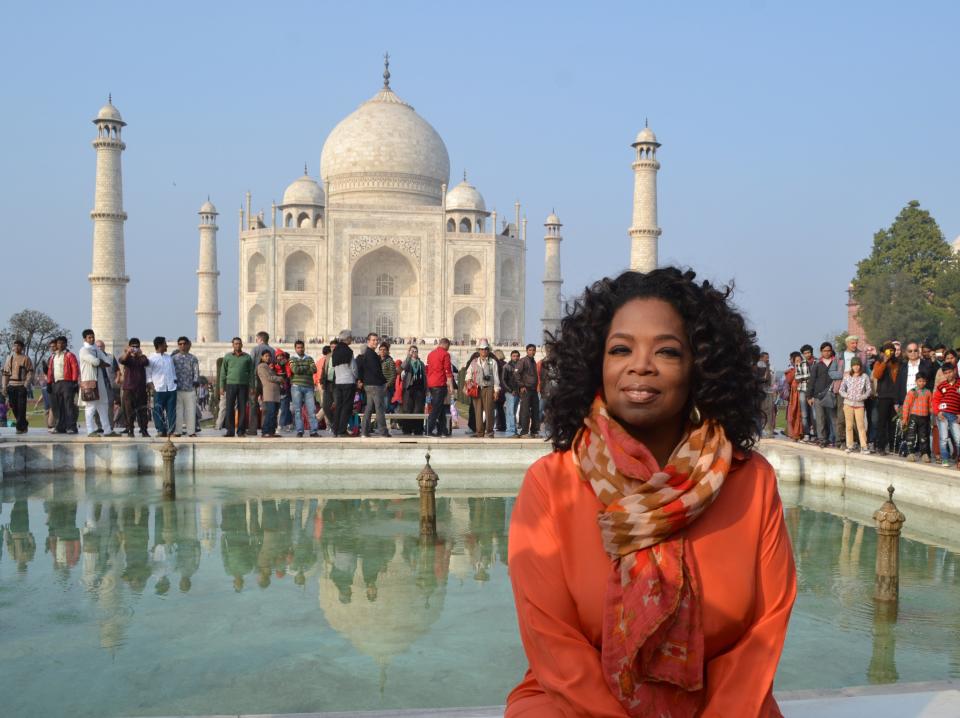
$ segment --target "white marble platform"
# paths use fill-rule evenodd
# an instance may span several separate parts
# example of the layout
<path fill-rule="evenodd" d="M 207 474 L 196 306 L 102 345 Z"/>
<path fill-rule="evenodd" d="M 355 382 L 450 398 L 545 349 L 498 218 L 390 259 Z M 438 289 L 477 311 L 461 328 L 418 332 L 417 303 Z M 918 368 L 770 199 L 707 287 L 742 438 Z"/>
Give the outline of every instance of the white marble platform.
<path fill-rule="evenodd" d="M 811 691 L 776 694 L 785 718 L 905 718 L 957 718 L 960 714 L 960 683 L 953 681 L 943 682 L 851 687 L 834 691 Z M 503 706 L 495 707 L 359 712 L 340 712 L 285 714 L 232 714 L 220 716 L 205 716 L 201 718 L 498 718 L 503 715 Z"/>

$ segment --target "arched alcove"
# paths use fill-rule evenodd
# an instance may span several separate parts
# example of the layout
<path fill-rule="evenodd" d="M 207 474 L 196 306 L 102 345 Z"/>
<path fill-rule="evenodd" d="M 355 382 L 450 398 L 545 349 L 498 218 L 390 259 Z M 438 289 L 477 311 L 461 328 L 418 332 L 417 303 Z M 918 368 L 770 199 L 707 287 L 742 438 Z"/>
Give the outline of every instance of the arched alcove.
<path fill-rule="evenodd" d="M 304 340 L 309 336 L 313 336 L 312 328 L 314 315 L 312 310 L 303 304 L 297 303 L 286 310 L 284 318 L 284 340 L 291 341 L 298 339 Z"/>
<path fill-rule="evenodd" d="M 483 295 L 482 274 L 482 267 L 479 261 L 476 257 L 468 255 L 463 257 L 456 262 L 454 269 L 454 295 Z"/>
<path fill-rule="evenodd" d="M 454 329 L 454 340 L 460 342 L 467 342 L 477 338 L 481 332 L 481 318 L 477 311 L 469 307 L 465 307 L 456 312 L 453 323 Z"/>
<path fill-rule="evenodd" d="M 286 213 L 284 220 L 284 226 L 289 228 L 293 227 L 293 213 Z"/>
<path fill-rule="evenodd" d="M 498 336 L 499 343 L 519 343 L 516 314 L 513 309 L 506 309 L 501 314 L 499 319 Z"/>
<path fill-rule="evenodd" d="M 286 259 L 284 270 L 284 291 L 315 291 L 315 262 L 307 253 L 297 250 Z"/>
<path fill-rule="evenodd" d="M 297 222 L 297 226 L 300 228 L 309 228 L 311 225 L 310 215 L 306 212 L 302 212 L 298 215 Z"/>
<path fill-rule="evenodd" d="M 267 315 L 265 309 L 258 304 L 256 304 L 249 309 L 247 317 L 247 336 L 253 336 L 259 331 L 263 331 L 267 330 Z"/>
<path fill-rule="evenodd" d="M 471 222 L 469 218 L 464 217 L 460 221 L 459 227 L 459 231 L 463 233 L 470 233 L 472 230 L 471 226 Z"/>
<path fill-rule="evenodd" d="M 416 298 L 420 292 L 417 272 L 407 256 L 389 247 L 381 247 L 360 258 L 354 266 L 351 275 L 351 328 L 358 335 L 377 330 L 378 321 L 389 326 L 388 318 L 392 323 L 393 330 L 387 334 L 391 336 L 415 336 L 420 333 L 418 308 Z"/>
<path fill-rule="evenodd" d="M 500 265 L 500 296 L 505 297 L 516 297 L 517 275 L 516 264 L 512 258 L 505 258 Z"/>
<path fill-rule="evenodd" d="M 456 223 L 453 218 L 449 218 L 447 222 L 447 232 L 451 232 L 451 233 L 456 231 Z"/>
<path fill-rule="evenodd" d="M 247 287 L 248 291 L 253 292 L 264 291 L 266 288 L 266 260 L 262 254 L 256 252 L 250 256 L 247 266 Z"/>

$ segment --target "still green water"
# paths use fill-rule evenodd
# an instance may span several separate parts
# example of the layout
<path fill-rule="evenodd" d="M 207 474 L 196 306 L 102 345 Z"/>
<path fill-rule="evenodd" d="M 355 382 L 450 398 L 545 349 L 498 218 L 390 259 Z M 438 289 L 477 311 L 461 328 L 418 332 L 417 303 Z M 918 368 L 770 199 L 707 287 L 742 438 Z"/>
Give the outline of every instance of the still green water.
<path fill-rule="evenodd" d="M 270 713 L 501 704 L 526 667 L 517 634 L 506 561 L 512 497 L 451 496 L 438 499 L 438 539 L 421 543 L 416 497 L 280 494 L 266 485 L 186 493 L 166 503 L 148 489 L 127 493 L 89 488 L 81 479 L 5 485 L 0 500 L 3 549 L 0 559 L 0 716 L 142 716 L 226 713 Z M 800 577 L 800 591 L 777 681 L 778 691 L 960 677 L 960 581 L 957 553 L 907 540 L 902 543 L 902 597 L 898 616 L 876 614 L 871 598 L 876 532 L 852 520 L 804 508 L 802 504 L 785 509 Z"/>

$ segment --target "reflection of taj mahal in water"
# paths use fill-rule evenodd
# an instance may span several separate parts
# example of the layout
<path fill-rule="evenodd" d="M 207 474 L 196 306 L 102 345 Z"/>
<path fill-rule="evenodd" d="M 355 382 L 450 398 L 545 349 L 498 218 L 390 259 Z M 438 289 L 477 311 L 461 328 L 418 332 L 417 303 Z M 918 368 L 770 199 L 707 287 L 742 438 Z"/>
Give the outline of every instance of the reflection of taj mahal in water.
<path fill-rule="evenodd" d="M 239 335 L 246 339 L 264 329 L 278 342 L 332 337 L 346 327 L 361 336 L 370 330 L 389 337 L 431 339 L 447 336 L 459 342 L 485 337 L 502 346 L 525 341 L 527 222 L 517 201 L 509 218 L 488 210 L 483 196 L 466 178 L 451 188 L 448 149 L 435 129 L 391 89 L 389 65 L 386 61 L 381 89 L 333 128 L 322 147 L 319 182 L 306 172 L 292 182 L 269 214 L 253 210 L 250 192 L 239 214 Z M 121 137 L 125 123 L 111 99 L 97 114 L 97 166 L 94 219 L 91 326 L 115 354 L 126 342 L 126 272 L 124 254 L 121 154 L 127 147 Z M 634 199 L 631 228 L 630 268 L 647 271 L 657 266 L 658 242 L 656 179 L 659 166 L 656 135 L 645 126 L 633 142 Z M 216 207 L 209 200 L 200 207 L 196 349 L 208 359 L 220 350 L 219 316 Z M 555 330 L 562 311 L 559 217 L 553 212 L 545 219 L 542 329 Z"/>

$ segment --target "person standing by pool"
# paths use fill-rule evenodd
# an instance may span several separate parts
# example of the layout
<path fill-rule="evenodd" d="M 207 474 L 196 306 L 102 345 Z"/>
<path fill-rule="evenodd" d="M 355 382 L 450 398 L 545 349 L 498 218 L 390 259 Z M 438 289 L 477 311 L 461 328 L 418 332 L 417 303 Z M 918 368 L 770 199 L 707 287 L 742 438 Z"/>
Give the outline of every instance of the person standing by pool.
<path fill-rule="evenodd" d="M 874 448 L 877 454 L 882 456 L 886 454 L 893 437 L 891 431 L 891 421 L 895 414 L 895 405 L 898 400 L 898 393 L 899 375 L 902 370 L 901 364 L 895 354 L 896 348 L 892 342 L 887 342 L 881 347 L 881 351 L 872 369 L 872 377 L 876 383 L 877 409 L 876 435 Z"/>
<path fill-rule="evenodd" d="M 426 373 L 424 363 L 420 360 L 418 347 L 414 345 L 409 347 L 406 358 L 401 367 L 401 375 L 403 399 L 402 413 L 423 415 L 425 406 L 426 388 Z M 400 420 L 402 434 L 422 435 L 424 430 L 424 422 L 422 418 L 418 420 Z"/>
<path fill-rule="evenodd" d="M 512 512 L 508 560 L 521 636 L 530 668 L 507 699 L 506 718 L 569 716 L 727 716 L 769 718 L 781 715 L 771 689 L 796 593 L 796 573 L 774 471 L 762 455 L 751 451 L 762 412 L 763 388 L 755 372 L 759 352 L 754 335 L 729 303 L 729 291 L 695 280 L 695 273 L 670 267 L 600 280 L 585 291 L 548 345 L 563 389 L 552 401 L 548 421 L 554 452 L 530 467 Z"/>
<path fill-rule="evenodd" d="M 175 365 L 171 356 L 167 354 L 168 345 L 164 336 L 157 336 L 154 340 L 155 352 L 148 357 L 149 363 L 147 369 L 147 384 L 152 387 L 154 399 L 153 418 L 155 427 L 160 438 L 175 433 L 176 429 L 177 406 L 176 402 L 177 382 Z"/>
<path fill-rule="evenodd" d="M 453 395 L 453 379 L 454 375 L 449 350 L 450 342 L 448 338 L 442 338 L 436 348 L 430 352 L 427 358 L 426 369 L 427 386 L 430 396 L 431 407 L 427 425 L 427 434 L 440 437 L 449 435 L 449 430 L 446 425 L 445 417 L 445 407 L 448 397 Z"/>
<path fill-rule="evenodd" d="M 225 437 L 245 436 L 247 428 L 247 397 L 254 397 L 255 385 L 255 369 L 250 355 L 243 351 L 243 343 L 239 337 L 234 337 L 232 341 L 233 351 L 225 355 L 221 366 L 219 384 L 225 408 Z"/>
<path fill-rule="evenodd" d="M 332 428 L 334 436 L 344 438 L 348 436 L 348 427 L 353 411 L 353 404 L 357 378 L 354 366 L 354 354 L 351 348 L 352 332 L 348 330 L 342 330 L 331 354 L 331 359 L 334 375 L 334 413 L 336 418 Z"/>
<path fill-rule="evenodd" d="M 526 355 L 520 359 L 516 367 L 516 372 L 519 385 L 520 406 L 519 411 L 519 437 L 528 436 L 532 438 L 539 438 L 540 412 L 538 388 L 539 384 L 539 375 L 537 363 L 535 357 L 537 347 L 533 344 L 527 344 L 526 349 Z"/>
<path fill-rule="evenodd" d="M 865 409 L 865 402 L 872 392 L 872 384 L 869 376 L 864 373 L 862 360 L 857 356 L 853 356 L 849 362 L 849 369 L 841 383 L 839 394 L 844 399 L 845 429 L 845 453 L 853 453 L 855 427 L 859 438 L 860 449 L 863 454 L 869 454 L 866 426 Z"/>
<path fill-rule="evenodd" d="M 291 383 L 292 411 L 297 437 L 302 437 L 304 433 L 304 413 L 301 408 L 306 407 L 307 423 L 309 427 L 309 436 L 315 438 L 319 436 L 314 391 L 314 375 L 317 369 L 314 359 L 309 355 L 305 354 L 305 346 L 303 341 L 298 339 L 294 345 L 294 354 L 289 357 L 288 361 Z"/>
<path fill-rule="evenodd" d="M 804 437 L 805 411 L 808 407 L 804 399 L 807 373 L 800 378 L 800 373 L 807 368 L 800 352 L 793 351 L 790 355 L 790 366 L 784 373 L 784 383 L 788 390 L 786 416 L 786 432 L 788 437 L 795 441 L 799 441 Z M 801 384 L 804 388 L 801 392 Z"/>
<path fill-rule="evenodd" d="M 476 438 L 495 438 L 494 428 L 495 420 L 494 403 L 500 392 L 499 373 L 497 363 L 490 355 L 490 344 L 486 338 L 479 340 L 477 347 L 478 354 L 468 365 L 466 371 L 466 384 L 468 388 L 474 385 L 476 393 L 472 398 L 472 405 Z"/>
<path fill-rule="evenodd" d="M 122 368 L 121 399 L 125 421 L 125 432 L 128 437 L 134 436 L 134 430 L 135 422 L 139 424 L 140 433 L 142 437 L 149 437 L 148 429 L 149 417 L 146 374 L 149 363 L 148 358 L 142 353 L 140 340 L 136 337 L 131 337 L 128 342 L 128 346 L 118 360 Z"/>
<path fill-rule="evenodd" d="M 6 395 L 16 422 L 16 434 L 24 434 L 28 431 L 27 401 L 27 391 L 33 376 L 33 366 L 31 361 L 24 351 L 25 345 L 23 339 L 15 338 L 12 345 L 12 352 L 7 358 L 3 365 L 0 385 L 1 393 Z"/>
<path fill-rule="evenodd" d="M 910 461 L 915 461 L 918 454 L 925 463 L 930 463 L 930 415 L 932 411 L 933 396 L 931 391 L 926 388 L 927 376 L 921 373 L 915 376 L 915 387 L 907 392 L 902 408 L 901 422 L 905 429 L 905 435 L 903 451 Z"/>
<path fill-rule="evenodd" d="M 363 390 L 366 398 L 363 414 L 362 433 L 364 437 L 372 436 L 370 425 L 371 416 L 375 409 L 378 432 L 386 438 L 390 435 L 386 422 L 384 405 L 385 399 L 384 395 L 386 380 L 383 371 L 382 359 L 378 353 L 379 338 L 376 333 L 370 332 L 366 339 L 366 348 L 356 359 L 357 375 L 357 387 Z"/>
<path fill-rule="evenodd" d="M 56 418 L 55 433 L 77 434 L 76 396 L 78 391 L 79 373 L 79 366 L 76 356 L 67 349 L 67 340 L 65 336 L 56 337 L 56 349 L 49 359 L 47 376 L 49 385 L 53 387 L 54 407 L 54 414 Z"/>
<path fill-rule="evenodd" d="M 197 389 L 200 385 L 200 377 L 199 362 L 196 356 L 191 353 L 192 342 L 185 336 L 180 336 L 177 341 L 178 351 L 172 355 L 177 382 L 176 407 L 177 425 L 173 427 L 172 432 L 182 436 L 179 428 L 183 427 L 188 436 L 195 437 L 197 432 Z"/>
<path fill-rule="evenodd" d="M 120 435 L 114 432 L 111 419 L 112 405 L 110 381 L 105 369 L 112 363 L 112 358 L 108 356 L 96 346 L 93 329 L 85 329 L 82 336 L 84 344 L 79 351 L 78 357 L 82 395 L 85 406 L 85 420 L 88 437 L 102 436 L 115 437 Z M 98 415 L 100 427 L 99 429 L 95 420 Z"/>
<path fill-rule="evenodd" d="M 520 359 L 520 354 L 518 350 L 512 350 L 510 356 L 510 361 L 505 363 L 502 368 L 501 383 L 505 397 L 504 407 L 506 435 L 510 438 L 517 436 L 517 411 L 519 403 L 519 380 L 516 372 L 518 363 Z"/>
<path fill-rule="evenodd" d="M 276 433 L 278 414 L 280 403 L 280 390 L 285 378 L 277 374 L 274 367 L 273 355 L 270 349 L 260 352 L 260 362 L 257 367 L 257 373 L 261 387 L 261 399 L 263 403 L 263 421 L 261 435 L 265 438 L 279 438 Z"/>
<path fill-rule="evenodd" d="M 839 383 L 842 379 L 842 374 L 831 343 L 823 342 L 820 347 L 821 359 L 813 364 L 808 383 L 810 393 L 808 397 L 808 404 L 814 407 L 820 447 L 833 446 L 836 440 L 835 427 L 836 392 L 839 388 Z"/>
<path fill-rule="evenodd" d="M 933 404 L 933 412 L 939 426 L 939 443 L 940 459 L 943 466 L 950 466 L 950 451 L 948 443 L 951 438 L 955 447 L 960 447 L 960 381 L 957 380 L 956 363 L 946 362 L 940 367 L 944 379 L 935 388 Z M 960 458 L 958 458 L 958 468 L 960 468 Z"/>

